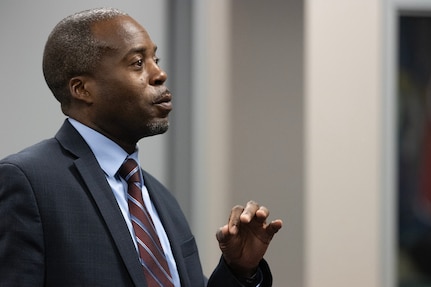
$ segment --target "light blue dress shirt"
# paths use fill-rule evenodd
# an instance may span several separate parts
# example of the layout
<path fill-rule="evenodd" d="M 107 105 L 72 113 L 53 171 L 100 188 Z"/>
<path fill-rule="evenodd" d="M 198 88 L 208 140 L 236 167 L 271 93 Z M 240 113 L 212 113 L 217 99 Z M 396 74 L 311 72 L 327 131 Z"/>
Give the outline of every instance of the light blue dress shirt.
<path fill-rule="evenodd" d="M 139 164 L 138 153 L 138 145 L 135 152 L 129 155 L 128 153 L 113 141 L 96 131 L 69 117 L 69 121 L 81 135 L 87 143 L 95 156 L 100 166 L 104 172 L 107 180 L 113 192 L 129 230 L 138 253 L 137 243 L 130 217 L 127 200 L 127 184 L 117 173 L 124 161 L 128 158 L 132 158 Z M 179 275 L 168 238 L 155 208 L 151 201 L 141 173 L 140 174 L 143 185 L 142 192 L 144 202 L 153 221 L 168 262 L 169 267 L 175 286 L 180 287 Z"/>

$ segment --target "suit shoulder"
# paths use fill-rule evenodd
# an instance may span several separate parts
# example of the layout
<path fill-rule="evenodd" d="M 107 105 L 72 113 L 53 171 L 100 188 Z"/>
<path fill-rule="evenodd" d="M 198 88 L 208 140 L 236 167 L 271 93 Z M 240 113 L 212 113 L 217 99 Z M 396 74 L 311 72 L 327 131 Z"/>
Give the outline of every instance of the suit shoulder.
<path fill-rule="evenodd" d="M 0 160 L 0 164 L 11 164 L 19 166 L 25 166 L 28 164 L 32 164 L 36 162 L 40 163 L 46 161 L 52 160 L 55 153 L 59 151 L 60 147 L 56 139 L 52 138 L 51 139 L 47 139 L 26 148 L 14 154 L 12 154 Z"/>

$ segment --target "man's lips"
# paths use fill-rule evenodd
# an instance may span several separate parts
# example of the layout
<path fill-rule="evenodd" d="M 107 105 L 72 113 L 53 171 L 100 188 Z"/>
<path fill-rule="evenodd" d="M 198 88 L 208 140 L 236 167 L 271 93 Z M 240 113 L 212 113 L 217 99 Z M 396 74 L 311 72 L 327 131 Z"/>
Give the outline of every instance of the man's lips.
<path fill-rule="evenodd" d="M 153 100 L 153 104 L 161 107 L 164 109 L 171 110 L 172 108 L 172 94 L 167 90 L 166 90 Z"/>

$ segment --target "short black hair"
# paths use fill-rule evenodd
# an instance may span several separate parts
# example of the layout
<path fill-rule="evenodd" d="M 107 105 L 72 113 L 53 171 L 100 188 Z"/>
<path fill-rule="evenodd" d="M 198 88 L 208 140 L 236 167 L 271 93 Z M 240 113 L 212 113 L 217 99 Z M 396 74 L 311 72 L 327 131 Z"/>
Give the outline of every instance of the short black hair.
<path fill-rule="evenodd" d="M 43 60 L 43 72 L 47 84 L 57 100 L 61 103 L 62 107 L 67 106 L 70 102 L 70 93 L 68 85 L 69 80 L 73 77 L 92 73 L 107 47 L 93 36 L 92 30 L 92 26 L 98 22 L 115 18 L 121 16 L 127 16 L 129 15 L 117 9 L 109 8 L 97 8 L 76 13 L 65 18 L 58 23 L 50 34 L 45 45 Z"/>

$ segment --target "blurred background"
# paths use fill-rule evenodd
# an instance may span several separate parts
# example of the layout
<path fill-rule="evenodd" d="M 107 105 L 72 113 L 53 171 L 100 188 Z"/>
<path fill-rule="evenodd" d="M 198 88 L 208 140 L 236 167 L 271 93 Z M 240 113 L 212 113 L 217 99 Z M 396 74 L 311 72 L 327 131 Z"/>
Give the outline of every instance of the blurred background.
<path fill-rule="evenodd" d="M 431 10 L 431 0 L 266 0 L 104 0 L 57 1 L 53 0 L 3 0 L 0 4 L 0 129 L 1 133 L 0 158 L 41 140 L 53 136 L 64 120 L 58 104 L 45 84 L 41 67 L 43 48 L 49 33 L 59 20 L 77 11 L 102 6 L 116 7 L 128 13 L 146 28 L 157 45 L 161 64 L 169 76 L 167 83 L 174 96 L 174 110 L 171 115 L 171 127 L 167 134 L 140 141 L 141 165 L 164 183 L 177 197 L 196 236 L 205 273 L 209 275 L 221 256 L 215 237 L 216 228 L 225 224 L 231 207 L 252 199 L 268 207 L 271 219 L 282 218 L 285 226 L 274 239 L 266 256 L 272 269 L 275 287 L 351 287 L 430 286 L 428 272 L 417 267 L 405 244 L 411 243 L 412 235 L 427 234 L 429 223 L 421 221 L 421 232 L 409 233 L 409 220 L 415 212 L 400 214 L 405 202 L 415 194 L 415 176 L 408 164 L 423 156 L 421 147 L 426 146 L 426 132 L 412 139 L 411 133 L 427 126 L 426 111 L 407 107 L 425 107 L 429 73 L 428 58 L 416 57 L 414 66 L 409 55 L 415 55 L 423 40 L 431 38 L 430 23 L 411 24 L 404 16 L 426 18 Z M 419 88 L 415 89 L 414 68 L 422 69 Z M 422 192 L 421 203 L 431 199 L 431 192 Z M 422 237 L 425 247 L 430 241 L 429 237 Z M 412 186 L 404 186 L 406 181 L 413 182 Z M 416 43 L 407 47 L 402 43 Z"/>

